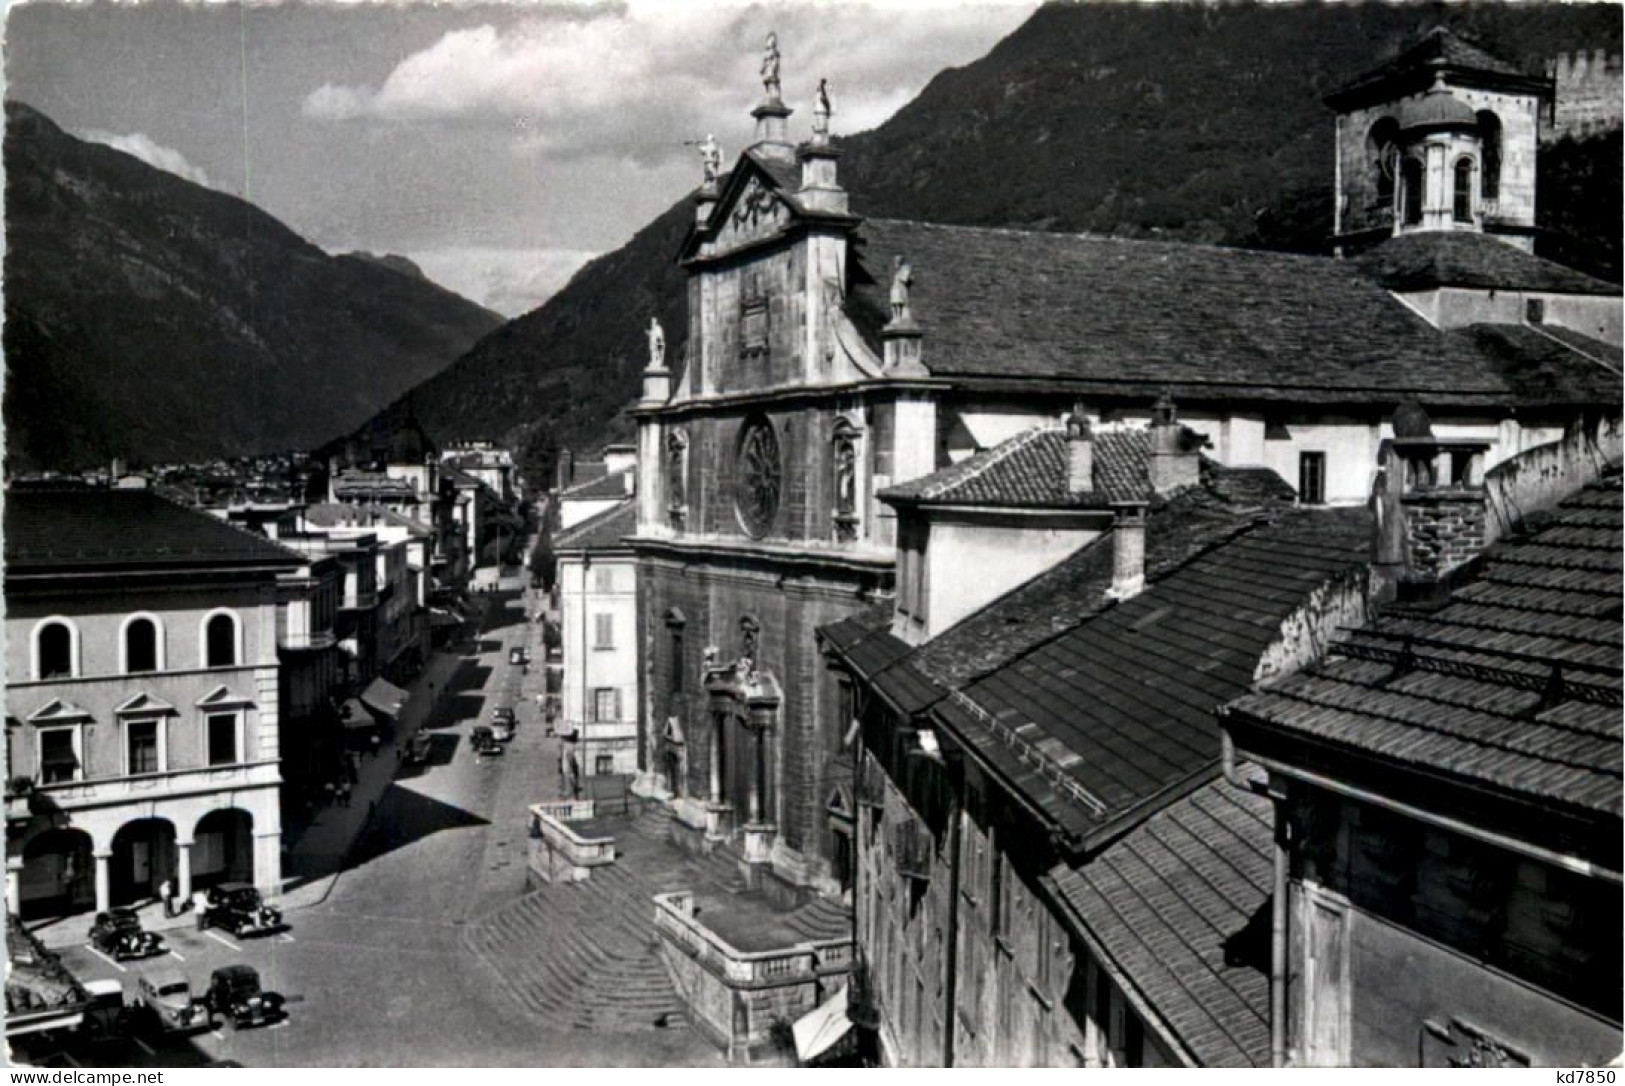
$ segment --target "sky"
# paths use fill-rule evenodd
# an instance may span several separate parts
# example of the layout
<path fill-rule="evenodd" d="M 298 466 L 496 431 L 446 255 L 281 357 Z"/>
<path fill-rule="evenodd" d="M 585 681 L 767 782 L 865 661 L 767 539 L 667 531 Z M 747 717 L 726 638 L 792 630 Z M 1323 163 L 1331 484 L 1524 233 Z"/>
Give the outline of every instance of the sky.
<path fill-rule="evenodd" d="M 1032 13 L 1033 0 L 787 0 L 781 3 L 407 3 L 96 3 L 31 2 L 11 6 L 5 27 L 6 96 L 31 104 L 72 134 L 113 146 L 198 183 L 247 198 L 325 250 L 402 253 L 443 284 L 510 317 L 536 307 L 590 257 L 615 248 L 701 180 L 698 152 L 683 143 L 714 134 L 729 159 L 749 141 L 764 35 L 777 33 L 793 134 L 810 124 L 812 89 L 825 77 L 833 89 L 836 137 L 875 127 L 918 93 L 939 70 L 976 60 Z"/>

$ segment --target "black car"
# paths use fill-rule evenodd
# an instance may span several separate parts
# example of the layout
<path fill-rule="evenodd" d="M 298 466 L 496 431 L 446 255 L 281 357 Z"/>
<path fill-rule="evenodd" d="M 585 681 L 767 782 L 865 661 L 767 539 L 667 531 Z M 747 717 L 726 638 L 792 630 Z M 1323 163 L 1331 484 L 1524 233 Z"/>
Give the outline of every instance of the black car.
<path fill-rule="evenodd" d="M 237 1028 L 274 1022 L 284 1016 L 285 998 L 277 992 L 263 990 L 256 970 L 249 965 L 235 964 L 213 970 L 204 1001 L 212 1013 L 228 1020 Z"/>
<path fill-rule="evenodd" d="M 477 725 L 470 730 L 470 745 L 477 756 L 501 756 L 504 752 L 502 744 L 498 741 L 492 729 L 484 725 Z"/>
<path fill-rule="evenodd" d="M 203 920 L 204 926 L 225 928 L 238 936 L 268 933 L 279 930 L 284 926 L 281 910 L 264 903 L 259 891 L 252 886 L 242 883 L 224 883 L 207 890 Z"/>
<path fill-rule="evenodd" d="M 167 949 L 161 936 L 143 930 L 139 917 L 132 908 L 116 908 L 96 915 L 88 933 L 88 939 L 95 948 L 119 961 L 152 956 L 165 953 Z"/>

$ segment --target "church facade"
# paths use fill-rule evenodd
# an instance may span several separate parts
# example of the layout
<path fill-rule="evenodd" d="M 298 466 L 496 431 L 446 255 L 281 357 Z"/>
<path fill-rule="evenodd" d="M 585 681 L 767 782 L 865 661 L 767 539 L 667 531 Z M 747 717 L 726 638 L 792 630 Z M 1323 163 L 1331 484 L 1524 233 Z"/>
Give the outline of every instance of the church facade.
<path fill-rule="evenodd" d="M 1179 420 L 1219 465 L 1272 470 L 1305 506 L 1359 505 L 1369 500 L 1394 407 L 1409 400 L 1425 404 L 1441 437 L 1482 444 L 1482 454 L 1440 467 L 1466 483 L 1525 450 L 1554 441 L 1597 405 L 1617 417 L 1619 393 L 1585 357 L 1617 349 L 1618 327 L 1592 317 L 1618 305 L 1618 291 L 1486 235 L 1482 201 L 1468 230 L 1419 231 L 1375 246 L 1369 262 L 1164 243 L 860 218 L 841 189 L 822 84 L 809 139 L 792 141 L 774 53 L 756 109 L 756 139 L 725 173 L 713 141 L 701 147 L 706 179 L 695 195 L 695 225 L 679 257 L 688 274 L 688 330 L 668 366 L 664 330 L 653 324 L 638 423 L 637 531 L 627 539 L 638 562 L 641 787 L 668 799 L 686 825 L 796 883 L 835 891 L 851 882 L 854 706 L 850 688 L 819 661 L 813 630 L 892 604 L 900 576 L 932 565 L 931 531 L 899 531 L 896 509 L 876 496 L 1068 416 L 1088 428 L 1144 427 L 1158 402 L 1177 402 Z M 1541 350 L 1555 343 L 1575 356 L 1536 382 L 1519 362 L 1527 327 L 1491 328 L 1463 315 L 1498 286 L 1450 276 L 1485 259 L 1509 287 L 1542 304 Z M 1535 138 L 1508 124 L 1499 143 L 1509 195 Z M 1446 234 L 1475 243 L 1465 258 L 1388 247 Z M 1402 292 L 1420 292 L 1456 319 L 1432 319 Z"/>

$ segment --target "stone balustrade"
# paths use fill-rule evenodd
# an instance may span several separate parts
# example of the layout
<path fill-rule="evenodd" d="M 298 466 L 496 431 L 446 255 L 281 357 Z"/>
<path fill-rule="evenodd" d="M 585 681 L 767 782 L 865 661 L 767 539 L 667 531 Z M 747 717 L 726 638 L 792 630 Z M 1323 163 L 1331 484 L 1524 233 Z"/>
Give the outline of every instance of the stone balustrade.
<path fill-rule="evenodd" d="M 676 948 L 733 988 L 769 987 L 807 981 L 827 975 L 849 972 L 855 960 L 851 939 L 801 942 L 781 949 L 751 952 L 737 949 L 696 919 L 692 892 L 679 891 L 654 896 L 656 930 Z"/>

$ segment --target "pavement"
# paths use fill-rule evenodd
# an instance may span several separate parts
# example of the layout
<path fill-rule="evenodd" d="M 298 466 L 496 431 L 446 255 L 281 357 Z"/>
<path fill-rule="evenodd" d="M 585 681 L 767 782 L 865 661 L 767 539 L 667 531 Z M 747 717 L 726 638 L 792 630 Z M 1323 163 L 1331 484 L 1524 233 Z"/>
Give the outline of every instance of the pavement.
<path fill-rule="evenodd" d="M 236 962 L 255 966 L 265 986 L 289 997 L 289 1017 L 271 1026 L 239 1031 L 223 1026 L 185 1037 L 138 1030 L 126 1039 L 95 1043 L 76 1037 L 19 1038 L 13 1056 L 35 1065 L 126 1067 L 208 1066 L 229 1063 L 253 1066 L 718 1066 L 721 1056 L 682 1020 L 632 1033 L 580 1029 L 538 1014 L 513 997 L 515 963 L 472 951 L 466 933 L 528 896 L 525 883 L 528 805 L 558 792 L 558 740 L 548 738 L 533 694 L 541 689 L 543 667 L 535 663 L 527 674 L 507 663 L 509 647 L 522 644 L 541 660 L 540 626 L 525 620 L 537 607 L 513 576 L 481 616 L 477 638 L 429 666 L 397 728 L 397 744 L 423 728 L 433 737 L 428 765 L 398 766 L 391 750 L 364 761 L 353 805 L 324 812 L 287 850 L 286 932 L 250 939 L 194 929 L 188 916 L 167 929 L 168 955 L 145 962 L 114 963 L 81 942 L 90 917 L 70 918 L 57 942 L 66 965 L 83 980 L 116 979 L 131 993 L 137 975 L 160 967 L 179 969 L 200 989 L 214 968 Z M 518 733 L 502 758 L 478 758 L 468 745 L 468 731 L 502 703 L 517 707 Z M 530 913 L 556 930 L 564 916 Z M 423 696 L 432 680 L 437 697 Z"/>

